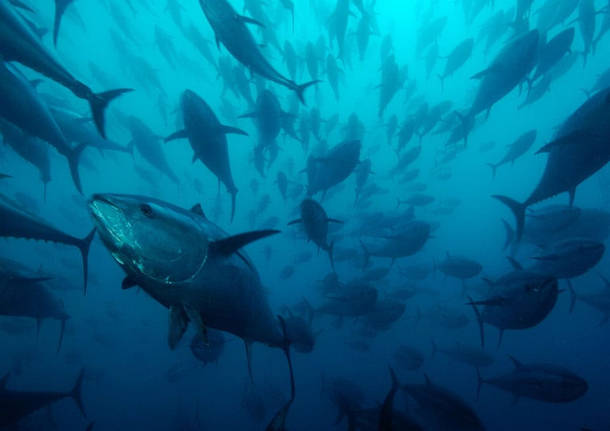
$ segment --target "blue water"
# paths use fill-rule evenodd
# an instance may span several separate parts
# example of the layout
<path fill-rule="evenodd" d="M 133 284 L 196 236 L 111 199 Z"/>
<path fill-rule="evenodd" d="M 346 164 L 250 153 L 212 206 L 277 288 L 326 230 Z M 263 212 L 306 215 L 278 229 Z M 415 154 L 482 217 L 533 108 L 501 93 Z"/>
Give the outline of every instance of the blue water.
<path fill-rule="evenodd" d="M 48 33 L 42 43 L 70 72 L 97 91 L 120 87 L 135 89 L 112 103 L 107 113 L 107 135 L 122 146 L 130 143 L 130 133 L 122 125 L 120 115 L 134 115 L 161 138 L 180 129 L 179 97 L 188 88 L 204 98 L 223 123 L 246 130 L 250 136 L 228 135 L 230 164 L 238 191 L 235 221 L 230 222 L 231 200 L 225 188 L 201 162 L 192 163 L 192 149 L 185 139 L 162 145 L 170 167 L 181 181 L 172 183 L 139 155 L 87 149 L 80 169 L 85 196 L 75 191 L 65 160 L 52 148 L 52 177 L 44 200 L 38 172 L 5 145 L 0 146 L 0 171 L 13 177 L 2 181 L 2 193 L 15 198 L 49 223 L 80 238 L 93 227 L 85 202 L 94 193 L 124 193 L 151 196 L 188 209 L 199 202 L 210 219 L 232 234 L 263 228 L 277 228 L 283 233 L 247 246 L 275 312 L 306 299 L 316 308 L 325 301 L 316 283 L 331 271 L 327 254 L 308 242 L 288 222 L 296 218 L 303 193 L 284 201 L 275 182 L 278 171 L 288 174 L 290 192 L 298 184 L 306 186 L 305 162 L 318 143 L 312 135 L 308 151 L 282 132 L 278 138 L 279 154 L 262 178 L 251 160 L 258 134 L 252 120 L 236 118 L 253 110 L 244 99 L 223 88 L 224 77 L 202 56 L 160 0 L 131 0 L 133 11 L 126 2 L 107 0 L 99 2 L 75 1 L 66 11 L 55 48 Z M 52 405 L 52 421 L 45 409 L 26 419 L 21 429 L 84 429 L 92 419 L 96 430 L 139 429 L 263 429 L 289 395 L 288 369 L 282 351 L 255 343 L 252 354 L 253 388 L 249 378 L 243 342 L 230 334 L 219 362 L 204 366 L 193 357 L 188 345 L 195 331 L 191 327 L 175 351 L 167 347 L 167 310 L 138 289 L 121 290 L 124 273 L 97 238 L 91 248 L 89 290 L 84 297 L 79 253 L 68 247 L 19 239 L 2 239 L 1 255 L 56 275 L 52 290 L 70 315 L 61 352 L 55 353 L 59 322 L 45 321 L 37 338 L 33 319 L 17 320 L 27 327 L 16 335 L 0 328 L 0 370 L 12 373 L 9 387 L 24 390 L 62 390 L 70 388 L 80 368 L 86 369 L 83 397 L 88 417 L 83 419 L 70 398 Z M 335 426 L 337 412 L 323 383 L 339 376 L 353 381 L 365 393 L 365 408 L 379 405 L 390 387 L 388 364 L 396 367 L 401 383 L 421 383 L 425 374 L 434 382 L 458 394 L 476 411 L 487 430 L 610 429 L 609 400 L 610 374 L 608 325 L 597 325 L 604 315 L 579 301 L 569 314 L 569 293 L 562 292 L 552 312 L 539 326 L 521 331 L 506 331 L 501 347 L 496 348 L 497 330 L 486 325 L 487 350 L 497 361 L 480 373 L 490 377 L 512 369 L 508 354 L 524 362 L 547 362 L 566 367 L 589 382 L 588 393 L 572 403 L 552 404 L 522 398 L 514 405 L 512 396 L 486 384 L 478 401 L 476 370 L 440 354 L 432 355 L 432 340 L 440 346 L 480 343 L 476 319 L 463 294 L 461 281 L 432 272 L 415 286 L 438 293 L 408 298 L 403 316 L 388 329 L 364 336 L 358 334 L 362 319 L 345 318 L 341 328 L 332 316 L 316 315 L 312 326 L 317 339 L 313 353 L 293 353 L 297 395 L 287 420 L 287 430 L 346 429 L 346 420 Z M 479 83 L 469 77 L 487 67 L 510 38 L 511 29 L 486 54 L 478 34 L 492 14 L 515 7 L 515 1 L 499 0 L 484 6 L 471 24 L 465 21 L 463 1 L 384 0 L 364 5 L 375 12 L 379 33 L 371 35 L 364 59 L 360 61 L 354 35 L 362 13 L 352 4 L 346 35 L 346 56 L 341 62 L 340 97 L 337 101 L 324 73 L 327 52 L 338 56 L 337 44 L 329 41 L 327 18 L 335 6 L 334 0 L 295 0 L 295 26 L 280 2 L 268 1 L 261 5 L 281 47 L 288 39 L 303 58 L 306 44 L 322 38 L 325 53 L 319 66 L 320 83 L 305 92 L 306 106 L 296 104 L 294 94 L 280 85 L 266 83 L 286 112 L 298 105 L 296 124 L 315 107 L 325 121 L 338 113 L 340 123 L 330 134 L 320 133 L 330 149 L 343 140 L 347 118 L 354 112 L 366 127 L 359 160 L 371 159 L 373 173 L 367 181 L 382 189 L 371 197 L 369 207 L 354 205 L 355 178 L 353 174 L 325 196 L 315 195 L 330 217 L 345 221 L 338 234 L 336 248 L 361 250 L 357 232 L 363 216 L 374 212 L 396 213 L 396 200 L 409 198 L 411 183 L 401 184 L 387 174 L 396 164 L 397 135 L 387 145 L 386 124 L 396 114 L 400 125 L 418 110 L 418 99 L 432 106 L 447 100 L 453 103 L 445 118 L 469 109 Z M 400 269 L 441 261 L 447 252 L 477 261 L 483 266 L 482 274 L 465 283 L 474 293 L 483 276 L 494 279 L 510 270 L 502 247 L 505 238 L 501 218 L 513 223 L 512 215 L 490 195 L 500 194 L 524 200 L 537 183 L 547 158 L 534 152 L 551 140 L 557 127 L 587 99 L 581 89 L 589 89 L 608 67 L 610 37 L 605 37 L 584 66 L 581 58 L 537 103 L 518 110 L 526 94 L 515 89 L 494 106 L 486 120 L 469 136 L 468 146 L 450 161 L 439 166 L 439 155 L 446 148 L 447 134 L 428 134 L 421 140 L 422 154 L 408 169 L 419 168 L 417 180 L 436 201 L 429 206 L 415 209 L 416 217 L 436 227 L 429 241 L 416 255 L 397 260 L 384 280 L 372 282 L 382 298 L 391 288 L 410 284 Z M 439 78 L 446 60 L 439 58 L 429 78 L 415 48 L 420 24 L 429 9 L 434 17 L 448 17 L 447 25 L 436 39 L 441 57 L 466 37 L 476 38 L 472 56 L 441 88 Z M 395 60 L 416 83 L 416 96 L 407 103 L 403 85 L 379 119 L 380 45 L 385 35 L 392 37 Z M 606 167 L 578 187 L 575 206 L 610 210 L 609 172 Z M 193 25 L 207 41 L 214 58 L 230 56 L 224 48 L 217 49 L 213 32 L 196 0 L 180 1 L 183 28 Z M 535 144 L 521 159 L 500 169 L 493 180 L 487 163 L 500 160 L 509 144 L 530 128 L 539 132 Z M 409 372 L 395 365 L 394 352 L 402 344 L 418 348 L 425 356 L 423 368 Z M 572 282 L 579 293 L 603 288 L 598 274 L 610 275 L 606 256 L 595 268 Z M 86 104 L 46 78 L 37 90 L 63 99 L 82 115 L 89 115 Z M 23 12 L 41 27 L 52 28 L 54 7 L 51 1 L 29 0 L 36 13 Z M 465 314 L 469 324 L 456 330 L 438 325 L 439 305 Z M 156 26 L 167 33 L 178 57 L 173 68 L 154 42 Z M 551 37 L 569 26 L 575 26 L 574 53 L 583 50 L 577 10 L 549 33 Z M 336 268 L 342 282 L 362 276 L 362 261 L 340 261 Z M 265 406 L 259 421 L 248 412 L 243 398 L 249 390 L 258 393 Z M 283 74 L 287 74 L 282 52 L 268 42 L 261 52 Z M 147 85 L 134 62 L 134 55 L 146 63 L 162 87 Z M 453 214 L 435 214 L 435 208 L 448 199 L 460 200 Z M 416 403 L 399 394 L 394 407 L 416 413 Z M 296 81 L 300 83 L 312 80 L 302 59 Z M 530 26 L 536 26 L 536 12 L 546 2 L 534 0 Z M 90 62 L 106 74 L 109 82 L 102 81 L 90 71 Z M 312 260 L 294 264 L 295 256 L 311 251 Z M 388 266 L 391 260 L 373 257 L 371 267 Z M 363 352 L 348 346 L 356 339 L 371 348 Z M 544 203 L 568 204 L 567 193 Z M 490 152 L 480 152 L 481 144 L 491 141 L 497 143 Z M 261 214 L 256 212 L 266 195 L 271 203 Z M 295 267 L 290 278 L 279 277 L 288 265 Z M 518 257 L 526 263 L 534 251 L 530 249 Z M 439 169 L 450 172 L 450 179 L 438 179 Z M 242 11 L 242 0 L 230 0 L 236 10 Z M 248 26 L 258 41 L 262 40 L 256 26 Z M 420 144 L 415 135 L 404 151 Z M 136 166 L 152 178 L 147 182 L 136 170 Z M 597 0 L 594 5 L 600 11 L 608 2 Z M 596 16 L 598 31 L 606 16 Z M 29 79 L 41 77 L 23 68 Z M 5 324 L 18 318 L 0 317 Z M 255 79 L 250 88 L 256 99 Z"/>

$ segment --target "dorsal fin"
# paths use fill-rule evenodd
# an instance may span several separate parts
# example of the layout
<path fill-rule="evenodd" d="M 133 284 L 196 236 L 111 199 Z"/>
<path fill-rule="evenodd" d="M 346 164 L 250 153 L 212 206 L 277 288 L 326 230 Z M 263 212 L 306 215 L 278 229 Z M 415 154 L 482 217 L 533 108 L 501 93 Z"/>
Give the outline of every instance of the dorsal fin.
<path fill-rule="evenodd" d="M 514 357 L 512 355 L 508 355 L 508 356 L 513 363 L 516 369 L 517 368 L 522 368 L 523 366 L 523 364 Z"/>
<path fill-rule="evenodd" d="M 121 286 L 122 290 L 125 290 L 133 287 L 137 285 L 137 282 L 132 278 L 128 276 L 126 276 L 123 280 Z"/>
<path fill-rule="evenodd" d="M 221 239 L 210 243 L 209 247 L 212 252 L 226 256 L 228 256 L 238 251 L 238 250 L 252 242 L 259 240 L 268 236 L 275 235 L 281 231 L 275 230 L 261 230 L 259 231 L 253 231 L 240 234 Z"/>
<path fill-rule="evenodd" d="M 192 207 L 190 211 L 193 213 L 198 215 L 204 218 L 204 219 L 208 219 L 203 211 L 202 206 L 198 203 Z"/>

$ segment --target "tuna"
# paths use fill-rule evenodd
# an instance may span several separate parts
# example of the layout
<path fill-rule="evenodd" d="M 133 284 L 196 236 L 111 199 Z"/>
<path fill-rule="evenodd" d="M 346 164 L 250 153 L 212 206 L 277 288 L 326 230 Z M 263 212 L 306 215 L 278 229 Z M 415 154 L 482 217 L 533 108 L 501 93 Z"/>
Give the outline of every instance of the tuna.
<path fill-rule="evenodd" d="M 244 340 L 250 365 L 250 346 L 254 341 L 283 349 L 290 365 L 289 343 L 283 318 L 276 318 L 270 308 L 258 273 L 248 256 L 240 249 L 252 242 L 279 233 L 272 230 L 251 232 L 230 236 L 206 218 L 200 206 L 195 206 L 191 211 L 154 199 L 137 196 L 105 194 L 93 196 L 88 205 L 103 243 L 126 273 L 123 289 L 137 285 L 163 306 L 169 309 L 169 326 L 168 343 L 171 350 L 175 349 L 190 321 L 204 337 L 208 327 L 231 333 Z M 291 373 L 291 390 L 294 395 L 294 380 Z"/>
<path fill-rule="evenodd" d="M 537 134 L 537 130 L 533 130 L 526 132 L 517 138 L 509 147 L 507 152 L 501 160 L 496 163 L 491 163 L 487 165 L 491 167 L 493 178 L 495 176 L 497 169 L 505 164 L 511 163 L 512 164 L 530 149 L 536 140 Z"/>
<path fill-rule="evenodd" d="M 474 44 L 474 39 L 468 38 L 456 46 L 447 57 L 447 62 L 443 74 L 438 76 L 441 82 L 441 88 L 444 88 L 444 81 L 447 77 L 451 76 L 465 64 L 471 56 Z"/>
<path fill-rule="evenodd" d="M 0 39 L 0 53 L 5 61 L 16 61 L 46 76 L 69 90 L 77 97 L 85 100 L 89 103 L 94 121 L 101 135 L 105 138 L 104 123 L 104 112 L 110 102 L 131 89 L 123 89 L 113 90 L 101 93 L 95 93 L 87 86 L 78 80 L 56 60 L 51 55 L 19 16 L 7 2 L 1 2 L 0 7 L 0 25 L 2 29 Z"/>
<path fill-rule="evenodd" d="M 556 135 L 554 140 L 540 149 L 537 153 L 548 153 L 548 158 L 542 177 L 534 190 L 524 202 L 520 203 L 508 197 L 495 195 L 494 197 L 509 207 L 516 219 L 516 240 L 520 240 L 523 234 L 525 219 L 525 211 L 529 206 L 564 192 L 569 192 L 571 206 L 573 203 L 577 186 L 605 166 L 610 159 L 610 122 L 606 121 L 610 113 L 610 88 L 598 93 L 589 99 L 566 120 Z"/>
<path fill-rule="evenodd" d="M 208 104 L 192 90 L 185 90 L 181 98 L 181 105 L 184 122 L 184 129 L 178 131 L 166 138 L 166 142 L 176 139 L 187 138 L 194 152 L 193 160 L 199 159 L 225 186 L 231 195 L 232 202 L 231 222 L 235 214 L 235 203 L 237 191 L 233 178 L 230 165 L 229 154 L 226 135 L 230 134 L 249 135 L 243 130 L 221 124 L 216 115 Z"/>
<path fill-rule="evenodd" d="M 39 410 L 56 402 L 65 398 L 72 398 L 75 402 L 83 416 L 86 416 L 81 396 L 82 384 L 84 377 L 84 370 L 81 370 L 74 386 L 71 390 L 64 392 L 48 392 L 18 391 L 7 388 L 9 374 L 5 375 L 0 381 L 0 427 L 6 427 L 14 425 L 22 419 Z"/>
<path fill-rule="evenodd" d="M 0 237 L 18 238 L 38 240 L 48 242 L 53 242 L 75 247 L 80 251 L 82 259 L 84 283 L 84 293 L 87 289 L 88 269 L 88 257 L 90 246 L 95 234 L 95 228 L 85 237 L 80 239 L 67 234 L 55 228 L 40 218 L 25 210 L 21 209 L 5 197 L 0 195 L 0 219 L 3 221 L 0 224 Z"/>
<path fill-rule="evenodd" d="M 43 320 L 48 319 L 60 320 L 61 329 L 57 348 L 58 352 L 61 348 L 66 322 L 70 317 L 66 312 L 62 301 L 52 294 L 46 285 L 47 278 L 31 272 L 15 271 L 16 262 L 2 260 L 0 268 L 0 315 L 16 317 L 26 317 L 35 319 L 37 323 L 37 336 Z"/>
<path fill-rule="evenodd" d="M 547 317 L 554 307 L 559 293 L 557 279 L 551 276 L 520 270 L 516 270 L 505 275 L 494 282 L 490 282 L 493 288 L 491 297 L 478 301 L 470 300 L 480 327 L 481 345 L 484 346 L 484 322 L 496 327 L 500 330 L 498 346 L 501 342 L 504 331 L 508 329 L 515 330 L 522 330 L 537 326 Z"/>
<path fill-rule="evenodd" d="M 584 379 L 566 368 L 550 364 L 524 364 L 511 356 L 514 367 L 513 371 L 494 378 L 482 379 L 479 375 L 478 388 L 479 393 L 483 383 L 489 384 L 512 394 L 515 402 L 522 397 L 550 403 L 564 403 L 571 402 L 584 396 L 588 389 L 588 384 Z"/>
<path fill-rule="evenodd" d="M 325 192 L 329 189 L 345 180 L 354 170 L 359 162 L 361 146 L 360 141 L 346 141 L 334 147 L 323 156 L 319 157 L 310 157 L 308 161 L 306 170 L 308 178 L 308 187 L 307 192 L 308 196 L 312 196 L 321 191 Z"/>
<path fill-rule="evenodd" d="M 328 252 L 331 265 L 334 271 L 333 249 L 334 243 L 328 244 L 328 223 L 332 222 L 342 224 L 342 221 L 334 219 L 328 217 L 325 211 L 319 203 L 311 199 L 306 199 L 300 204 L 301 218 L 290 222 L 289 225 L 302 223 L 307 237 L 308 241 L 312 241 L 320 248 Z"/>
<path fill-rule="evenodd" d="M 481 431 L 485 429 L 475 411 L 464 401 L 456 394 L 442 387 L 432 383 L 426 375 L 426 382 L 423 384 L 407 384 L 401 387 L 410 398 L 414 399 L 420 408 L 420 414 L 427 424 L 433 429 L 441 429 L 467 431 Z"/>
<path fill-rule="evenodd" d="M 304 91 L 309 87 L 317 83 L 317 80 L 300 85 L 285 77 L 272 67 L 268 60 L 264 57 L 246 24 L 250 24 L 265 28 L 265 24 L 237 13 L 227 0 L 199 0 L 200 5 L 206 17 L 214 32 L 218 48 L 221 42 L 234 58 L 254 73 L 262 77 L 285 87 L 295 92 L 303 104 L 304 102 Z"/>
<path fill-rule="evenodd" d="M 430 237 L 430 232 L 431 228 L 429 224 L 421 221 L 412 221 L 405 226 L 402 230 L 393 235 L 389 236 L 379 237 L 374 241 L 370 241 L 366 245 L 362 240 L 361 243 L 365 257 L 365 262 L 364 266 L 366 267 L 371 257 L 381 257 L 390 258 L 393 262 L 397 259 L 414 255 L 421 250 Z"/>

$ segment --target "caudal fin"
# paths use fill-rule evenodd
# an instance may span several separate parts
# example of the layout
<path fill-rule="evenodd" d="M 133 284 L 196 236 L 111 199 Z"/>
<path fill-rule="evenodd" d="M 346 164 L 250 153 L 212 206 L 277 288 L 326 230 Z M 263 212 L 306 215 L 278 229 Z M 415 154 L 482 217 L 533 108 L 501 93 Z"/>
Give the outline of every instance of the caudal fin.
<path fill-rule="evenodd" d="M 479 325 L 481 342 L 481 346 L 483 347 L 485 346 L 484 339 L 484 323 L 483 323 L 481 315 L 476 305 L 476 303 L 469 295 L 468 297 L 469 303 L 472 307 L 474 311 Z"/>
<path fill-rule="evenodd" d="M 515 241 L 518 242 L 521 240 L 523 233 L 525 221 L 525 215 L 526 205 L 520 203 L 512 199 L 505 196 L 499 195 L 491 196 L 498 200 L 507 206 L 512 211 L 514 216 L 516 220 L 516 236 Z"/>
<path fill-rule="evenodd" d="M 80 240 L 76 245 L 79 249 L 81 254 L 83 267 L 84 287 L 84 295 L 86 295 L 88 282 L 88 256 L 91 244 L 92 241 L 95 235 L 96 229 L 94 228 L 87 236 Z"/>
<path fill-rule="evenodd" d="M 514 230 L 506 220 L 502 219 L 503 227 L 504 225 L 506 235 L 505 238 L 504 247 L 503 245 L 503 250 L 505 250 L 514 242 L 515 238 L 515 232 Z"/>
<path fill-rule="evenodd" d="M 295 382 L 292 362 L 290 352 L 290 341 L 287 335 L 286 325 L 285 321 L 283 317 L 278 315 L 278 319 L 280 322 L 281 327 L 284 338 L 284 341 L 282 347 L 286 357 L 289 369 L 290 376 L 291 392 L 291 400 L 294 400 L 295 396 Z"/>
<path fill-rule="evenodd" d="M 78 168 L 80 158 L 84 149 L 86 148 L 87 144 L 79 144 L 76 148 L 72 149 L 66 156 L 68 162 L 71 175 L 74 184 L 78 191 L 81 195 L 83 194 L 82 189 L 82 185 Z"/>
<path fill-rule="evenodd" d="M 86 415 L 82 398 L 82 385 L 84 378 L 84 373 L 85 373 L 84 369 L 81 369 L 80 373 L 73 388 L 68 395 L 73 398 L 84 418 L 86 418 Z"/>
<path fill-rule="evenodd" d="M 67 8 L 74 0 L 55 0 L 55 18 L 54 23 L 53 40 L 55 47 L 57 44 L 57 40 L 60 27 L 62 19 L 64 13 Z"/>
<path fill-rule="evenodd" d="M 111 101 L 125 93 L 133 91 L 132 89 L 117 89 L 99 93 L 93 93 L 91 92 L 87 99 L 89 103 L 94 122 L 100 134 L 104 139 L 106 138 L 105 127 L 105 111 Z"/>
<path fill-rule="evenodd" d="M 230 192 L 231 196 L 231 206 L 232 204 L 231 213 L 231 223 L 233 222 L 235 214 L 236 206 L 236 200 L 237 190 L 234 190 Z"/>
<path fill-rule="evenodd" d="M 314 80 L 300 85 L 295 84 L 294 90 L 296 93 L 299 99 L 303 105 L 307 105 L 306 104 L 304 97 L 304 93 L 307 88 L 320 82 L 322 82 L 318 80 Z"/>

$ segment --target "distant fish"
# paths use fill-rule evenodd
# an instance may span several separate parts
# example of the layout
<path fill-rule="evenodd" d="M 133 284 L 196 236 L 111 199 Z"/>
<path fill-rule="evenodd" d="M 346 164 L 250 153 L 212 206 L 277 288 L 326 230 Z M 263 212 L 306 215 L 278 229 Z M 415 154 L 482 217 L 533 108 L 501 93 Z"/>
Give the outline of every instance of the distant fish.
<path fill-rule="evenodd" d="M 67 88 L 75 95 L 80 98 L 88 101 L 94 121 L 101 135 L 105 138 L 104 121 L 104 112 L 110 102 L 131 89 L 121 89 L 108 91 L 101 93 L 93 93 L 90 88 L 75 78 L 60 64 L 55 60 L 42 44 L 32 33 L 23 22 L 23 21 L 7 2 L 0 2 L 0 26 L 3 30 L 0 37 L 0 53 L 5 61 L 16 61 L 39 72 Z"/>
<path fill-rule="evenodd" d="M 27 416 L 49 405 L 65 398 L 73 398 L 83 416 L 86 416 L 81 394 L 84 375 L 84 370 L 81 370 L 74 386 L 70 391 L 64 392 L 47 392 L 17 391 L 8 389 L 7 386 L 9 375 L 5 375 L 0 381 L 0 398 L 2 401 L 0 404 L 0 427 L 7 427 L 13 425 Z"/>
<path fill-rule="evenodd" d="M 0 219 L 3 221 L 0 224 L 0 237 L 6 237 L 30 239 L 59 243 L 77 247 L 81 254 L 83 266 L 84 288 L 86 294 L 88 273 L 88 257 L 90 246 L 95 234 L 95 228 L 85 237 L 80 239 L 67 234 L 51 226 L 41 219 L 29 213 L 14 206 L 7 198 L 0 196 Z"/>
<path fill-rule="evenodd" d="M 265 28 L 264 24 L 253 19 L 238 14 L 226 0 L 199 0 L 200 5 L 215 34 L 218 47 L 222 43 L 226 48 L 237 60 L 254 73 L 288 88 L 296 93 L 300 100 L 304 104 L 304 91 L 309 87 L 319 82 L 314 81 L 299 85 L 283 76 L 272 67 L 262 54 L 246 24 L 253 24 Z"/>

